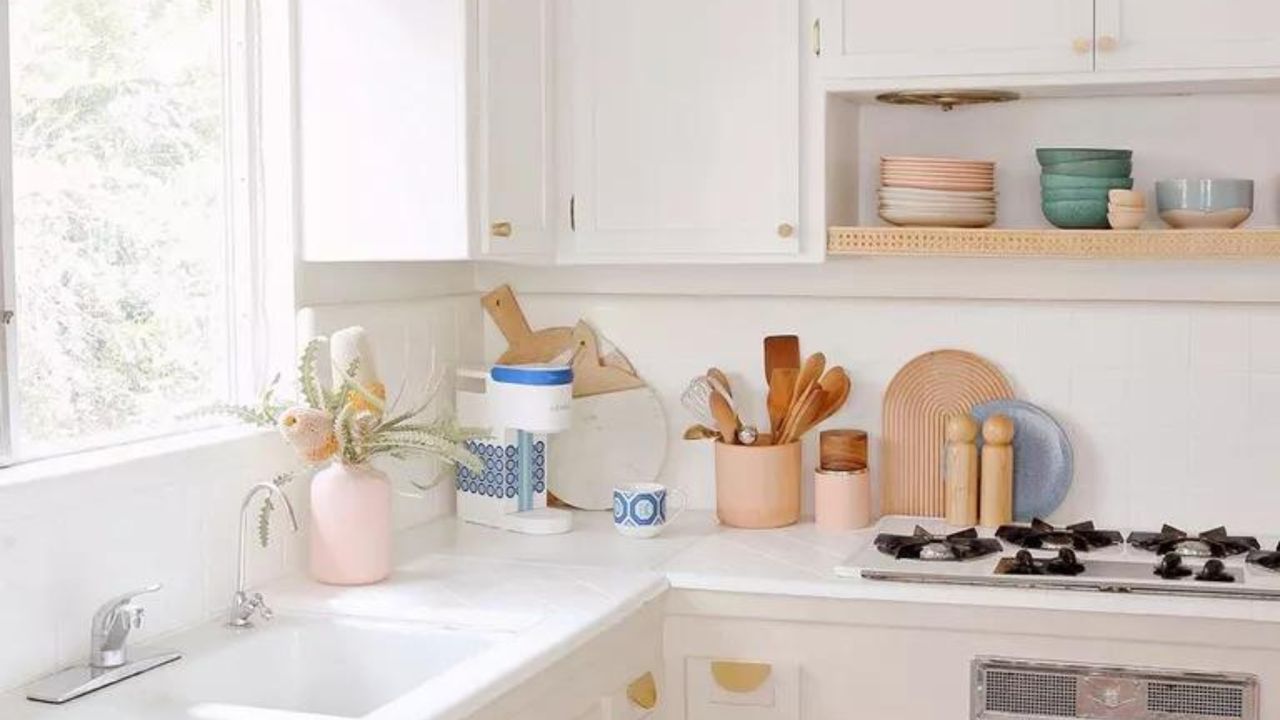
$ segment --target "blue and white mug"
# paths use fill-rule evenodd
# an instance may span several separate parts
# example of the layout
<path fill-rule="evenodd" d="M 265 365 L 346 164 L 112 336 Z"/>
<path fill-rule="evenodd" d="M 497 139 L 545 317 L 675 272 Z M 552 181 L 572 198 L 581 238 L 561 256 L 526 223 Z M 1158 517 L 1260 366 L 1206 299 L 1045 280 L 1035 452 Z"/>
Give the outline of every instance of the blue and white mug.
<path fill-rule="evenodd" d="M 616 486 L 613 492 L 613 518 L 616 529 L 626 537 L 651 538 L 661 533 L 667 523 L 672 522 L 687 507 L 687 495 L 679 489 L 669 489 L 657 483 L 639 483 Z M 669 514 L 667 499 L 669 494 L 679 498 L 679 507 Z"/>

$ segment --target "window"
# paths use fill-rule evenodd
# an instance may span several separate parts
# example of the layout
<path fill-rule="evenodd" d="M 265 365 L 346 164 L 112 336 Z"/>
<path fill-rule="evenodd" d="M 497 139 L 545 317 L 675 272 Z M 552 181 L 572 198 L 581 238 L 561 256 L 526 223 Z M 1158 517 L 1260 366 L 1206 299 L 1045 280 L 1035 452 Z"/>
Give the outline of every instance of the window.
<path fill-rule="evenodd" d="M 5 295 L 14 314 L 5 334 L 6 456 L 21 459 L 173 432 L 192 426 L 184 417 L 203 404 L 244 398 L 262 379 L 253 351 L 261 269 L 256 264 L 254 128 L 261 126 L 245 93 L 254 87 L 245 0 L 9 0 L 7 22 L 11 189 L 11 231 L 5 234 Z"/>

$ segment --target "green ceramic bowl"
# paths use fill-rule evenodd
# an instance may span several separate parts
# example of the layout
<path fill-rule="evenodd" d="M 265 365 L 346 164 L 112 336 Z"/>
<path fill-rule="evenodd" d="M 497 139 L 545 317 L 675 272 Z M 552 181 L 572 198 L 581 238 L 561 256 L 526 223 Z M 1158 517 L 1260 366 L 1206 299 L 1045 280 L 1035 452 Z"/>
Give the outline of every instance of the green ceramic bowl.
<path fill-rule="evenodd" d="M 1109 227 L 1107 199 L 1101 200 L 1066 200 L 1046 201 L 1042 202 L 1042 211 L 1048 221 L 1059 228 L 1093 228 L 1104 229 Z"/>
<path fill-rule="evenodd" d="M 1042 189 L 1041 198 L 1045 201 L 1098 200 L 1108 201 L 1109 188 L 1066 188 Z"/>
<path fill-rule="evenodd" d="M 1068 162 L 1109 159 L 1131 160 L 1133 151 L 1123 149 L 1078 148 L 1037 148 L 1036 153 L 1037 159 L 1043 165 L 1047 165 Z"/>
<path fill-rule="evenodd" d="M 1089 188 L 1097 188 L 1112 189 L 1117 188 L 1132 189 L 1135 181 L 1130 177 L 1095 177 L 1057 174 L 1046 172 L 1039 177 L 1042 189 Z"/>
<path fill-rule="evenodd" d="M 1043 165 L 1043 171 L 1048 173 L 1078 176 L 1099 177 L 1125 177 L 1131 175 L 1133 166 L 1132 161 L 1123 159 L 1097 159 L 1095 160 L 1085 160 L 1047 164 Z"/>

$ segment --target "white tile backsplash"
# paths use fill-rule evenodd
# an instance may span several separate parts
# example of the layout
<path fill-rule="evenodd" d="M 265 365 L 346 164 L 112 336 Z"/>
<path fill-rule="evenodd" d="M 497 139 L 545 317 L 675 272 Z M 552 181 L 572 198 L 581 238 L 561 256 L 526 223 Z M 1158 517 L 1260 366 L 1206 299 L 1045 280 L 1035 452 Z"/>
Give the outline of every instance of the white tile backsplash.
<path fill-rule="evenodd" d="M 1149 526 L 1168 521 L 1196 528 L 1223 523 L 1243 531 L 1276 531 L 1275 501 L 1280 495 L 1280 448 L 1272 439 L 1280 429 L 1280 307 L 1269 305 L 1173 303 L 1113 303 L 766 297 L 680 297 L 579 294 L 523 294 L 520 300 L 534 327 L 569 324 L 582 316 L 619 344 L 644 377 L 658 389 L 671 422 L 672 446 L 661 480 L 689 491 L 696 506 L 709 508 L 715 504 L 710 446 L 681 441 L 678 434 L 692 421 L 679 404 L 679 394 L 691 376 L 714 364 L 727 371 L 753 414 L 763 418 L 762 337 L 769 333 L 799 333 L 805 353 L 820 350 L 850 370 L 854 383 L 853 401 L 826 426 L 862 427 L 879 436 L 881 396 L 895 372 L 915 355 L 935 348 L 954 347 L 975 351 L 999 365 L 1022 397 L 1046 408 L 1066 427 L 1075 448 L 1076 472 L 1074 490 L 1052 520 L 1067 521 L 1090 517 L 1109 526 Z M 485 353 L 491 357 L 505 344 L 487 322 Z M 805 452 L 808 465 L 816 460 L 816 446 Z"/>

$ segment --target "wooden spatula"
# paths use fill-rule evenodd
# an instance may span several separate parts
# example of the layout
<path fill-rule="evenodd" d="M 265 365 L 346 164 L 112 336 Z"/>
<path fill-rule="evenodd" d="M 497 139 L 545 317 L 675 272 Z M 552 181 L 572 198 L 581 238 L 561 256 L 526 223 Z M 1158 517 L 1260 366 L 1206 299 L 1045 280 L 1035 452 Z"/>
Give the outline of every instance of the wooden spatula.
<path fill-rule="evenodd" d="M 777 335 L 764 338 L 764 366 L 766 382 L 772 382 L 774 370 L 786 368 L 799 369 L 801 363 L 799 341 L 798 336 L 792 335 Z"/>
<path fill-rule="evenodd" d="M 807 394 L 799 407 L 791 414 L 790 419 L 784 427 L 782 439 L 778 444 L 784 444 L 792 442 L 800 438 L 804 432 L 812 427 L 815 419 L 826 401 L 826 393 L 821 388 L 815 387 Z"/>
<path fill-rule="evenodd" d="M 767 398 L 767 406 L 770 424 L 770 431 L 773 438 L 778 439 L 784 422 L 787 415 L 799 371 L 795 368 L 775 368 L 770 376 L 769 391 Z"/>

